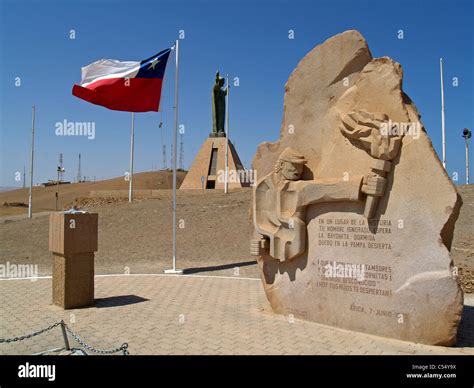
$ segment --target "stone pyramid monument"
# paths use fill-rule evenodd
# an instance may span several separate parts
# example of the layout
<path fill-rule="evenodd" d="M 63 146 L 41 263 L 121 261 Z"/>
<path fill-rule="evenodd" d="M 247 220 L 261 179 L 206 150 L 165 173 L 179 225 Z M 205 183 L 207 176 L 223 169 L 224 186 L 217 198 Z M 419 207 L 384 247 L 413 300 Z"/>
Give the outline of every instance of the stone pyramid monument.
<path fill-rule="evenodd" d="M 197 190 L 195 189 L 224 189 L 225 181 L 225 170 L 226 144 L 228 144 L 228 189 L 245 187 L 249 187 L 248 172 L 244 168 L 235 148 L 230 139 L 227 141 L 225 130 L 225 109 L 227 89 L 223 89 L 224 79 L 219 76 L 219 72 L 216 72 L 216 80 L 212 92 L 212 108 L 213 128 L 208 138 L 201 147 L 189 171 L 179 189 Z"/>

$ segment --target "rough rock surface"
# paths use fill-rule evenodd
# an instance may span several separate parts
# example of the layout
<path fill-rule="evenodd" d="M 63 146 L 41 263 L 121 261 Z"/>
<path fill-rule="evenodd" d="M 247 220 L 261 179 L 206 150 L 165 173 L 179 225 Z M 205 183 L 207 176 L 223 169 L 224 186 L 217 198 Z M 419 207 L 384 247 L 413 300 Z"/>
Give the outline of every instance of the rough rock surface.
<path fill-rule="evenodd" d="M 265 253 L 258 258 L 265 292 L 274 311 L 346 329 L 427 344 L 450 345 L 454 344 L 463 306 L 463 295 L 453 271 L 450 251 L 454 227 L 461 205 L 461 200 L 441 164 L 423 127 L 416 107 L 402 89 L 402 68 L 398 63 L 387 57 L 373 59 L 366 42 L 359 32 L 352 30 L 337 35 L 316 47 L 303 58 L 290 76 L 285 86 L 284 112 L 279 141 L 272 143 L 265 142 L 259 146 L 253 164 L 259 178 L 271 173 L 279 156 L 287 146 L 296 150 L 308 160 L 302 175 L 303 180 L 330 179 L 369 174 L 374 162 L 374 151 L 380 153 L 380 148 L 367 149 L 362 140 L 343 135 L 344 123 L 352 122 L 354 128 L 364 121 L 367 113 L 374 116 L 367 126 L 388 118 L 391 123 L 412 123 L 412 131 L 400 136 L 400 150 L 391 161 L 385 194 L 380 198 L 373 223 L 364 216 L 364 201 L 321 203 L 309 206 L 306 215 L 307 241 L 305 253 L 291 260 L 280 261 Z M 354 265 L 364 266 L 364 281 L 346 277 L 328 275 L 328 265 Z"/>

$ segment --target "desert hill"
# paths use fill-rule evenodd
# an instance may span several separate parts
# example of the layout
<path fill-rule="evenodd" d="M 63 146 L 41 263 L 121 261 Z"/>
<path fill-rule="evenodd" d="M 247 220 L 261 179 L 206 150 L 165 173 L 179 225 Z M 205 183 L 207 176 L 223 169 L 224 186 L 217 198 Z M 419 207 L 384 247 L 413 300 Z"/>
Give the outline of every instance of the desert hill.
<path fill-rule="evenodd" d="M 89 196 L 90 191 L 115 190 L 128 190 L 129 182 L 122 177 L 119 177 L 110 179 L 92 182 L 85 182 L 59 185 L 59 210 L 73 202 L 76 198 Z M 172 189 L 172 171 L 163 170 L 155 172 L 147 172 L 135 173 L 133 177 L 133 186 L 134 190 L 147 190 Z M 27 213 L 27 208 L 19 206 L 6 206 L 3 204 L 28 204 L 28 200 L 29 188 L 23 188 L 4 192 L 0 192 L 0 216 L 22 214 Z M 56 185 L 46 187 L 36 186 L 33 189 L 33 212 L 41 212 L 55 209 L 55 199 Z M 186 173 L 178 170 L 177 179 L 178 189 L 186 174 Z"/>

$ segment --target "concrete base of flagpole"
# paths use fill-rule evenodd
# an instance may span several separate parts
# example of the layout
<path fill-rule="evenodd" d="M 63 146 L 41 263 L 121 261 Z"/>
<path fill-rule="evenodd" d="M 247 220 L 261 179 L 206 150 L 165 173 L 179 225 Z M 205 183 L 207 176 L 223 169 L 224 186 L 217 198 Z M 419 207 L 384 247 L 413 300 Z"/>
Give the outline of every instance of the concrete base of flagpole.
<path fill-rule="evenodd" d="M 167 274 L 183 274 L 183 270 L 175 269 L 167 269 L 169 270 L 164 270 L 164 273 Z"/>

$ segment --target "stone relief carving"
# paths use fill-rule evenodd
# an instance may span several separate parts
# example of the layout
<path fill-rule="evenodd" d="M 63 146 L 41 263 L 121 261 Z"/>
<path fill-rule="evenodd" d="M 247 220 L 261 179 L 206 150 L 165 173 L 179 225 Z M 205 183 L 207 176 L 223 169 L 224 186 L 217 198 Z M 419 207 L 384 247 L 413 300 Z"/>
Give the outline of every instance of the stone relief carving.
<path fill-rule="evenodd" d="M 383 178 L 392 170 L 392 160 L 397 157 L 400 151 L 403 135 L 399 128 L 390 124 L 391 122 L 386 114 L 380 113 L 370 113 L 364 110 L 350 112 L 342 118 L 340 126 L 341 133 L 356 145 L 363 149 L 373 158 L 372 167 L 372 176 Z M 364 216 L 370 219 L 375 215 L 378 202 L 378 196 L 368 193 L 364 212 Z"/>
<path fill-rule="evenodd" d="M 365 176 L 355 176 L 345 182 L 342 178 L 318 180 L 300 180 L 306 160 L 303 155 L 288 147 L 280 155 L 272 172 L 259 181 L 254 188 L 253 203 L 253 220 L 256 234 L 251 243 L 251 254 L 259 256 L 266 254 L 281 261 L 292 260 L 306 251 L 306 210 L 309 205 L 326 202 L 345 201 L 362 201 L 364 195 L 378 197 L 384 194 L 387 179 L 375 174 L 369 174 Z"/>
<path fill-rule="evenodd" d="M 274 312 L 345 329 L 425 344 L 450 346 L 455 344 L 463 308 L 463 293 L 453 272 L 453 262 L 450 253 L 454 229 L 462 201 L 433 148 L 415 104 L 403 91 L 403 71 L 401 65 L 388 57 L 372 58 L 367 42 L 358 31 L 346 31 L 331 38 L 314 48 L 298 63 L 285 84 L 284 113 L 278 142 L 263 142 L 257 149 L 252 165 L 263 177 L 254 188 L 253 214 L 255 228 L 251 252 L 256 254 L 265 293 Z M 349 275 L 326 272 L 328 264 L 331 268 L 365 267 L 364 280 Z M 350 171 L 351 182 L 325 178 L 342 177 L 343 171 Z M 289 156 L 281 151 L 288 146 L 304 154 Z M 289 134 L 289 125 L 299 131 Z M 308 166 L 302 174 L 305 158 Z"/>

